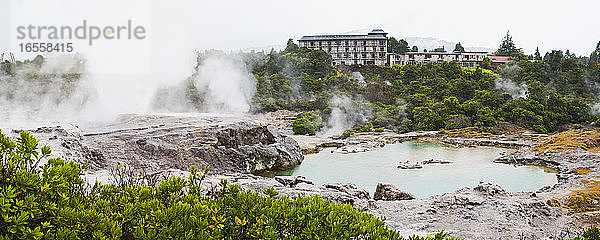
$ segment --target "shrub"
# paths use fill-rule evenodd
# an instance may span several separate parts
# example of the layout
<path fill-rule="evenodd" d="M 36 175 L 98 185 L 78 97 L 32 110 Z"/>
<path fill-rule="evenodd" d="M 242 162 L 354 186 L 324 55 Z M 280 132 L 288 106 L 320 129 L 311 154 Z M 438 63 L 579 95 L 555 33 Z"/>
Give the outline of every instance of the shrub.
<path fill-rule="evenodd" d="M 292 129 L 294 134 L 301 135 L 315 135 L 317 131 L 318 131 L 322 128 L 323 124 L 322 118 L 318 115 L 311 112 L 308 112 L 299 114 L 297 118 L 292 122 Z"/>
<path fill-rule="evenodd" d="M 350 130 L 345 130 L 340 137 L 341 139 L 345 139 L 355 134 L 354 131 Z"/>

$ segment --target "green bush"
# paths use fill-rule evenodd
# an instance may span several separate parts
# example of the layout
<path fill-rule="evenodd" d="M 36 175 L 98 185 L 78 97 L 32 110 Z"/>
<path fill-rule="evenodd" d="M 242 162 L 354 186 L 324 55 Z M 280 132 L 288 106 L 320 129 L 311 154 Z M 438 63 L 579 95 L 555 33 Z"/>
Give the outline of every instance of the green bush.
<path fill-rule="evenodd" d="M 348 204 L 334 203 L 316 196 L 292 199 L 281 196 L 272 188 L 265 189 L 262 194 L 250 191 L 243 191 L 236 185 L 230 185 L 222 181 L 219 189 L 208 194 L 202 194 L 200 186 L 208 170 L 201 172 L 193 166 L 189 178 L 173 177 L 161 182 L 158 186 L 146 186 L 133 184 L 125 178 L 130 169 L 119 167 L 115 172 L 120 175 L 115 179 L 115 184 L 102 185 L 97 183 L 88 189 L 81 178 L 82 168 L 79 164 L 56 158 L 50 159 L 41 167 L 37 166 L 51 155 L 48 147 L 38 148 L 38 141 L 26 132 L 22 132 L 16 142 L 11 141 L 0 131 L 0 235 L 0 239 L 405 239 L 397 232 L 389 229 L 382 220 Z M 412 237 L 409 239 L 446 239 L 446 234 L 442 232 L 433 237 Z"/>
<path fill-rule="evenodd" d="M 345 130 L 340 137 L 341 139 L 345 139 L 355 134 L 354 131 L 350 130 Z"/>
<path fill-rule="evenodd" d="M 373 129 L 373 124 L 370 122 L 366 122 L 362 124 L 353 128 L 353 131 L 356 132 L 371 132 Z"/>
<path fill-rule="evenodd" d="M 308 112 L 299 114 L 297 118 L 292 122 L 292 129 L 294 134 L 301 135 L 315 135 L 317 131 L 318 131 L 322 128 L 323 124 L 322 118 L 318 115 L 311 112 Z"/>

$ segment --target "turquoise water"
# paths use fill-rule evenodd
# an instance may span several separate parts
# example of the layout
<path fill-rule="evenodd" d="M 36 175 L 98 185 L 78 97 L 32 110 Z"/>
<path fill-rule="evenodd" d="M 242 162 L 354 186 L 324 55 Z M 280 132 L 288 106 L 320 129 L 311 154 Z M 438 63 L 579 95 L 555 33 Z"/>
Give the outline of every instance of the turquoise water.
<path fill-rule="evenodd" d="M 465 187 L 474 187 L 481 181 L 492 181 L 498 184 L 508 191 L 514 192 L 523 191 L 534 191 L 545 186 L 551 186 L 557 182 L 555 173 L 550 169 L 532 166 L 515 166 L 497 163 L 493 163 L 493 159 L 503 153 L 511 150 L 490 147 L 454 148 L 438 144 L 422 142 L 406 142 L 398 144 L 390 144 L 379 150 L 361 153 L 348 154 L 332 153 L 330 149 L 325 149 L 319 153 L 306 155 L 302 164 L 295 169 L 278 173 L 277 175 L 305 176 L 316 184 L 333 183 L 353 183 L 360 187 L 369 191 L 372 195 L 378 182 L 389 183 L 413 194 L 418 198 L 422 198 L 453 191 Z M 453 161 L 451 164 L 441 164 L 423 165 L 422 169 L 405 170 L 397 168 L 400 162 L 410 161 L 412 163 L 429 159 L 437 159 Z"/>

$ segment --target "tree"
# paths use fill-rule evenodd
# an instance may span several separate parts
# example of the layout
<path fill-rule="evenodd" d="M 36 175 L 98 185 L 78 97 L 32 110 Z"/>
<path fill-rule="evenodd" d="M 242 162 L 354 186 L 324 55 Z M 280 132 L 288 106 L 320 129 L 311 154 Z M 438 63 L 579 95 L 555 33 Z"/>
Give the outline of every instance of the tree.
<path fill-rule="evenodd" d="M 414 52 L 418 52 L 419 51 L 417 46 L 413 46 L 411 51 Z"/>
<path fill-rule="evenodd" d="M 486 57 L 485 57 L 482 62 L 481 67 L 484 69 L 491 69 L 491 62 L 490 58 Z"/>
<path fill-rule="evenodd" d="M 514 56 L 518 55 L 523 54 L 523 50 L 521 48 L 517 48 L 515 45 L 509 32 L 508 31 L 506 35 L 503 39 L 499 48 L 496 52 L 496 55 L 501 56 Z"/>
<path fill-rule="evenodd" d="M 389 37 L 391 38 L 388 41 L 388 52 L 393 53 L 404 53 L 409 51 L 408 41 L 407 43 L 404 39 L 397 40 L 393 37 Z"/>
<path fill-rule="evenodd" d="M 332 59 L 331 55 L 322 50 L 310 50 L 305 54 L 306 60 L 303 65 L 303 72 L 315 77 L 322 78 L 328 75 L 332 70 L 331 65 Z"/>
<path fill-rule="evenodd" d="M 600 41 L 599 41 L 596 47 L 595 51 L 592 52 L 590 56 L 590 61 L 591 63 L 595 63 L 600 62 Z"/>
<path fill-rule="evenodd" d="M 284 51 L 284 53 L 292 53 L 297 52 L 299 48 L 298 45 L 295 44 L 292 38 L 290 38 L 287 43 L 287 45 Z"/>
<path fill-rule="evenodd" d="M 543 60 L 542 59 L 541 55 L 539 51 L 539 47 L 536 47 L 536 50 L 534 54 L 534 60 L 539 61 Z"/>
<path fill-rule="evenodd" d="M 445 48 L 443 45 L 442 47 L 436 48 L 432 51 L 434 52 L 446 52 Z"/>
<path fill-rule="evenodd" d="M 453 52 L 465 52 L 465 50 L 463 46 L 462 46 L 460 42 L 458 42 L 455 46 L 455 50 L 454 48 Z"/>
<path fill-rule="evenodd" d="M 415 107 L 412 113 L 413 117 L 416 124 L 416 127 L 421 130 L 439 130 L 443 126 L 443 122 L 440 116 L 436 112 L 432 110 L 428 107 Z"/>

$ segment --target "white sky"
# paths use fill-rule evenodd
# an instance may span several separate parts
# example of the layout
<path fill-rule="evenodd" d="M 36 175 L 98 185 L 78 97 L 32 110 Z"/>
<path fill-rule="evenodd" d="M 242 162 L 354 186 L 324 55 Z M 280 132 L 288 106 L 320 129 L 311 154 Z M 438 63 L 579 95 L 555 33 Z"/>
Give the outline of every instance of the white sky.
<path fill-rule="evenodd" d="M 117 58 L 129 58 L 125 55 L 138 54 L 145 59 L 151 51 L 151 61 L 179 56 L 194 49 L 217 49 L 232 50 L 283 44 L 290 37 L 297 39 L 303 35 L 318 33 L 340 33 L 360 29 L 382 28 L 393 36 L 430 37 L 451 41 L 462 42 L 464 46 L 497 48 L 506 31 L 510 30 L 516 44 L 530 54 L 539 46 L 542 53 L 554 49 L 568 49 L 579 55 L 589 55 L 600 38 L 600 28 L 597 21 L 600 8 L 600 0 L 509 0 L 495 1 L 473 0 L 414 0 L 410 1 L 356 0 L 331 1 L 317 0 L 217 0 L 136 1 L 76 0 L 1 0 L 0 5 L 0 53 L 15 49 L 18 44 L 14 34 L 17 24 L 37 23 L 56 24 L 68 23 L 72 25 L 80 24 L 83 18 L 94 19 L 98 22 L 117 23 L 130 18 L 150 28 L 148 45 L 132 50 L 130 46 L 115 47 L 106 52 Z M 90 49 L 81 48 L 84 53 Z"/>

